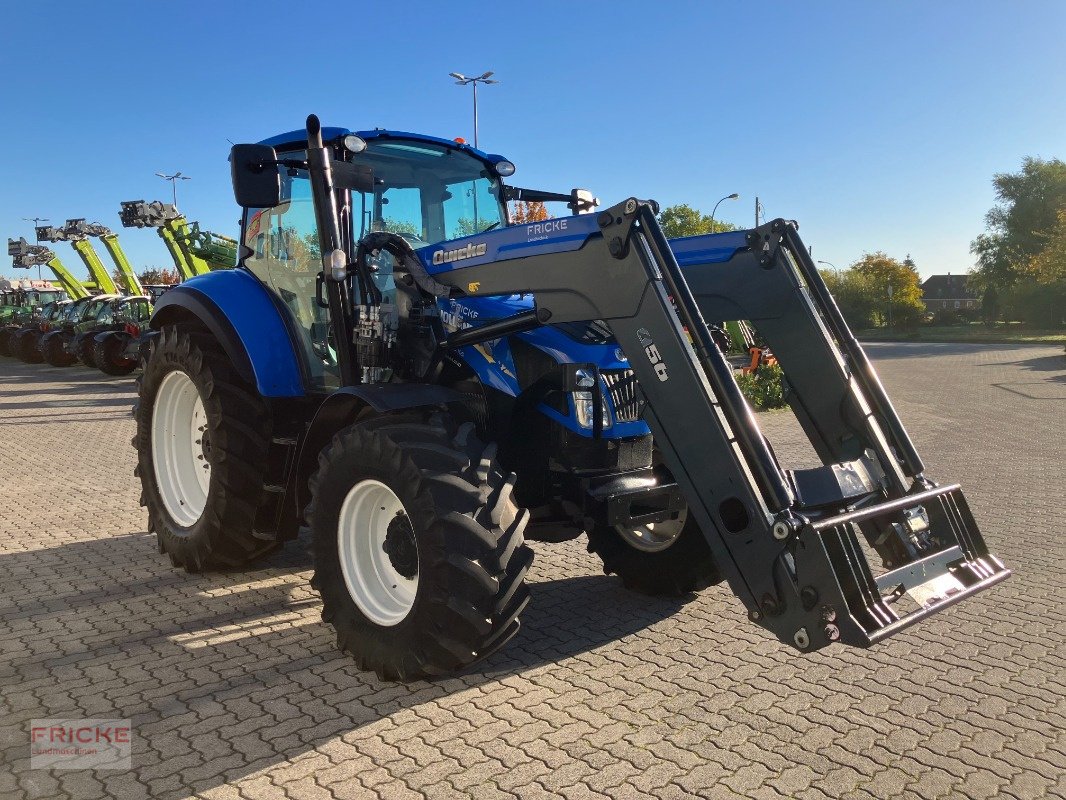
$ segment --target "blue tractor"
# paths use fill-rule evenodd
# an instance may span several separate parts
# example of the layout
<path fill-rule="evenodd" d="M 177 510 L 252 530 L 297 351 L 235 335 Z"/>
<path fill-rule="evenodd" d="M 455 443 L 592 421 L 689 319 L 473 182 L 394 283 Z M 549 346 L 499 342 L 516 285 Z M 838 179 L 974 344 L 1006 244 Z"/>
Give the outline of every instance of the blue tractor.
<path fill-rule="evenodd" d="M 302 532 L 313 550 L 314 579 L 340 647 L 385 679 L 411 679 L 457 671 L 498 649 L 515 634 L 530 593 L 523 582 L 533 556 L 526 539 L 559 541 L 584 535 L 606 570 L 642 592 L 684 594 L 727 578 L 752 619 L 801 650 L 839 641 L 865 646 L 1010 574 L 985 548 L 957 487 L 931 483 L 873 372 L 820 283 L 793 226 L 780 220 L 752 231 L 666 243 L 649 203 L 631 200 L 599 213 L 589 192 L 557 194 L 509 186 L 513 163 L 458 142 L 410 133 L 322 128 L 313 116 L 305 128 L 231 151 L 235 196 L 243 211 L 238 269 L 191 278 L 160 297 L 150 324 L 156 334 L 139 380 L 136 438 L 142 498 L 161 550 L 187 571 L 241 567 Z M 793 406 L 827 465 L 820 470 L 785 470 L 762 435 L 703 319 L 756 319 L 763 333 L 787 332 L 797 343 L 774 346 L 779 359 L 810 370 L 796 382 Z M 570 216 L 510 226 L 508 200 L 565 201 Z M 856 542 L 856 530 L 881 557 L 889 578 L 875 577 Z M 891 606 L 894 592 L 919 596 L 923 611 L 902 616 Z"/>

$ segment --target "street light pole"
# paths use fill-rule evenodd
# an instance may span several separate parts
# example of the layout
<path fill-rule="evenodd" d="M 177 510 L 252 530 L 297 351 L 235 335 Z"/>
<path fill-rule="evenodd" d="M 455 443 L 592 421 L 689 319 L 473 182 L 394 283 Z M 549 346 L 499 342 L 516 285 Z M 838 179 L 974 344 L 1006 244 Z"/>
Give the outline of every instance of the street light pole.
<path fill-rule="evenodd" d="M 168 175 L 160 172 L 154 173 L 159 177 L 172 183 L 172 197 L 173 205 L 177 207 L 176 185 L 178 180 L 189 180 L 189 176 L 185 176 L 179 171 L 172 175 Z"/>
<path fill-rule="evenodd" d="M 449 73 L 449 76 L 455 78 L 456 85 L 471 85 L 473 89 L 473 111 L 474 133 L 474 148 L 478 149 L 478 118 L 477 95 L 477 87 L 478 83 L 489 84 L 496 84 L 500 82 L 490 78 L 494 73 L 491 71 L 486 71 L 482 75 L 474 77 L 467 77 L 461 73 L 455 72 Z"/>
<path fill-rule="evenodd" d="M 718 200 L 713 209 L 710 217 L 711 223 L 711 233 L 715 232 L 714 229 L 715 217 L 718 206 L 725 200 L 737 199 L 739 198 L 739 194 L 735 192 Z"/>

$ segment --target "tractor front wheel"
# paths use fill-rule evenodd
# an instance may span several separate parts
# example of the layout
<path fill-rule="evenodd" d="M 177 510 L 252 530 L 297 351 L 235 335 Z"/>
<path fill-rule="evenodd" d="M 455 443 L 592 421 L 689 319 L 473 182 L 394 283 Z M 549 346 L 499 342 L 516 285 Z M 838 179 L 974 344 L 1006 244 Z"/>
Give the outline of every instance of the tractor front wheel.
<path fill-rule="evenodd" d="M 699 526 L 685 509 L 675 520 L 629 527 L 601 525 L 588 532 L 588 550 L 600 556 L 605 574 L 617 574 L 627 588 L 644 594 L 678 596 L 703 589 L 720 582 L 722 578 L 711 554 L 709 546 Z"/>
<path fill-rule="evenodd" d="M 41 363 L 44 358 L 38 347 L 40 336 L 39 332 L 33 331 L 29 331 L 19 338 L 17 354 L 21 360 L 27 363 Z"/>
<path fill-rule="evenodd" d="M 12 355 L 10 347 L 12 331 L 11 329 L 0 329 L 0 356 L 10 356 Z"/>
<path fill-rule="evenodd" d="M 263 473 L 270 441 L 269 413 L 262 400 L 237 375 L 223 351 L 209 334 L 180 326 L 166 326 L 138 381 L 139 395 L 135 410 L 137 432 L 133 442 L 138 452 L 137 474 L 142 483 L 142 504 L 148 509 L 149 529 L 156 533 L 160 551 L 168 554 L 173 564 L 195 573 L 206 569 L 242 566 L 275 547 L 274 541 L 256 537 L 252 530 L 263 488 Z"/>
<path fill-rule="evenodd" d="M 125 346 L 123 341 L 116 337 L 109 337 L 94 343 L 93 359 L 99 369 L 106 374 L 117 376 L 127 375 L 134 371 L 138 364 L 136 359 L 124 358 L 123 353 Z"/>
<path fill-rule="evenodd" d="M 97 366 L 94 356 L 94 347 L 95 343 L 91 335 L 82 338 L 77 347 L 77 358 L 86 366 L 90 368 L 96 368 Z"/>
<path fill-rule="evenodd" d="M 311 585 L 322 593 L 323 619 L 335 628 L 339 647 L 353 656 L 358 664 L 386 680 L 411 680 L 458 671 L 494 652 L 519 630 L 518 616 L 530 598 L 523 580 L 533 557 L 522 536 L 529 515 L 513 501 L 514 475 L 502 471 L 495 458 L 495 445 L 483 446 L 474 437 L 472 423 L 455 429 L 447 419 L 388 415 L 342 429 L 320 455 L 318 472 L 310 480 L 312 499 L 304 514 L 313 549 L 315 575 Z"/>
<path fill-rule="evenodd" d="M 49 338 L 44 345 L 44 356 L 46 361 L 51 365 L 57 367 L 63 367 L 73 365 L 75 358 L 66 352 L 64 340 L 60 334 Z"/>

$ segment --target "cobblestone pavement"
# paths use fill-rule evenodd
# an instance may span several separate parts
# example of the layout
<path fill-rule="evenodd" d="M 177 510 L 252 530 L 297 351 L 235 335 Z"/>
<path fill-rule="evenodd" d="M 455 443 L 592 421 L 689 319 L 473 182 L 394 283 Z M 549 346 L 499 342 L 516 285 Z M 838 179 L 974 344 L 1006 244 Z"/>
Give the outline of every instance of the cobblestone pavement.
<path fill-rule="evenodd" d="M 994 797 L 1039 798 L 1066 795 L 1066 622 L 1062 508 L 1066 478 L 1066 362 L 1060 348 L 944 345 L 879 345 L 869 348 L 934 477 L 962 482 L 988 540 L 1017 572 L 1009 582 L 869 651 L 836 648 L 805 656 L 780 646 L 746 621 L 733 597 L 720 586 L 684 603 L 627 594 L 585 551 L 583 544 L 537 545 L 530 606 L 520 636 L 479 670 L 459 678 L 407 686 L 380 682 L 337 654 L 308 583 L 310 562 L 295 542 L 251 572 L 193 577 L 174 570 L 147 533 L 132 472 L 131 380 L 0 359 L 0 616 L 0 798 L 184 798 L 533 797 Z M 131 718 L 136 731 L 131 772 L 53 772 L 28 769 L 28 720 L 45 717 Z M 797 465 L 808 457 L 788 412 L 760 416 L 784 461 Z"/>

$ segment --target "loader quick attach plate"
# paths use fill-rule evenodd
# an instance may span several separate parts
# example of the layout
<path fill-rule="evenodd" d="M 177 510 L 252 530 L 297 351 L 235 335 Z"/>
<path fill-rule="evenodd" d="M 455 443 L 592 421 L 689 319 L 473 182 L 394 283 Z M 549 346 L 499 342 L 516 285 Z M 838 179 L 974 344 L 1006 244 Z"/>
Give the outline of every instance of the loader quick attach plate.
<path fill-rule="evenodd" d="M 801 582 L 824 587 L 835 586 L 839 593 L 835 600 L 822 606 L 823 630 L 803 632 L 812 650 L 835 641 L 866 648 L 937 612 L 1006 579 L 1011 573 L 997 558 L 989 553 L 958 484 L 920 492 L 894 501 L 808 523 L 800 530 L 795 557 L 796 571 Z M 929 553 L 874 578 L 857 537 L 857 524 L 898 519 L 901 512 L 921 507 L 929 517 Z M 908 597 L 917 608 L 907 613 L 900 613 L 903 599 Z"/>

